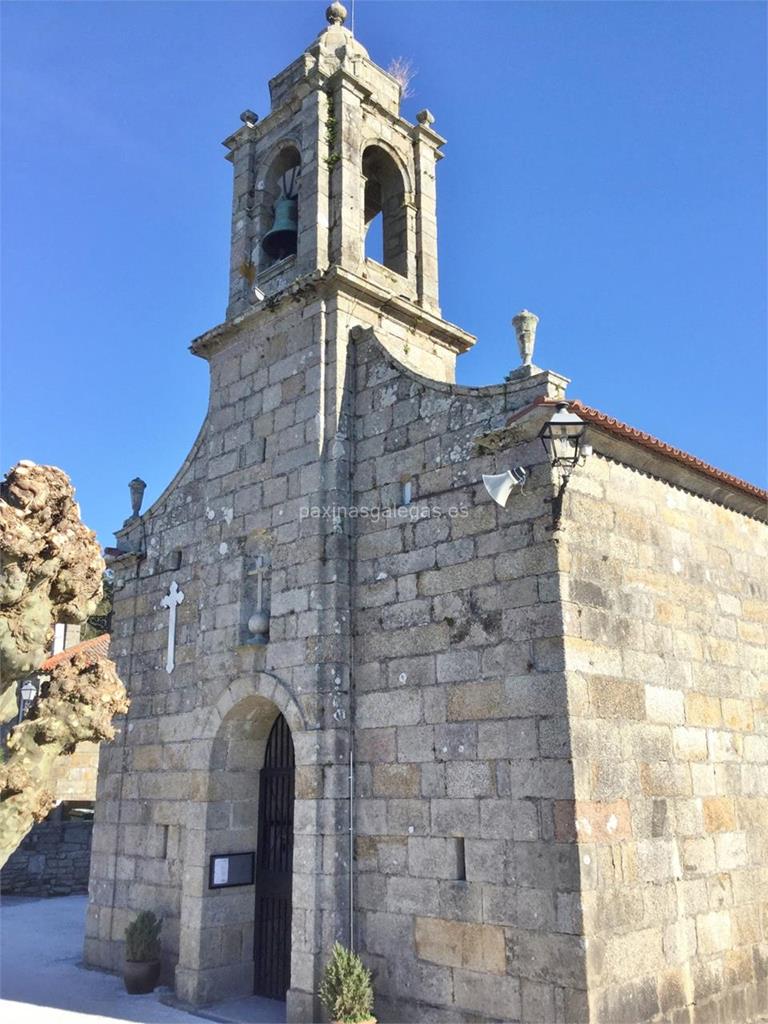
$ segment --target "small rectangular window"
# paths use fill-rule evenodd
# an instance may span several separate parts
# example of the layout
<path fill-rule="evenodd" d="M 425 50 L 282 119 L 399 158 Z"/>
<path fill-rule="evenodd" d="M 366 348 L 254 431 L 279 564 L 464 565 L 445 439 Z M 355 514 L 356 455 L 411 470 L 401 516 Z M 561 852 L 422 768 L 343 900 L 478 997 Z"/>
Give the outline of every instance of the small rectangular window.
<path fill-rule="evenodd" d="M 466 881 L 465 839 L 462 835 L 455 838 L 456 846 L 456 879 L 462 881 Z"/>

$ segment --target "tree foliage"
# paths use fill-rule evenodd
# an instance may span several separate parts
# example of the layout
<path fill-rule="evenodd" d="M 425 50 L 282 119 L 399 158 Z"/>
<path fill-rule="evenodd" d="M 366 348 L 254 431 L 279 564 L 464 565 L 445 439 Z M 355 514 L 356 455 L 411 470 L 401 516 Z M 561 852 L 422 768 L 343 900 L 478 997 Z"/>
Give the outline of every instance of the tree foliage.
<path fill-rule="evenodd" d="M 9 473 L 0 487 L 0 725 L 14 721 L 18 713 L 17 682 L 36 670 L 49 653 L 55 623 L 82 623 L 95 612 L 102 598 L 102 582 L 105 566 L 95 534 L 82 524 L 72 485 L 62 470 L 22 460 Z M 10 731 L 5 761 L 0 767 L 0 868 L 36 821 L 42 820 L 54 804 L 52 787 L 56 758 L 72 752 L 79 742 L 112 739 L 111 717 L 127 711 L 127 696 L 111 661 L 78 654 L 54 667 L 25 720 Z"/>

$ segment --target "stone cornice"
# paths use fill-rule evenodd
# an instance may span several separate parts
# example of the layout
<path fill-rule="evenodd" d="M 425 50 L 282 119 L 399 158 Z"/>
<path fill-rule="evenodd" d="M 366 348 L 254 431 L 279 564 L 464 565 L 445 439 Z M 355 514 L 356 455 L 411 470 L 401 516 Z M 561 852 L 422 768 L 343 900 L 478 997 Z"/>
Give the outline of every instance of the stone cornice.
<path fill-rule="evenodd" d="M 447 140 L 427 125 L 422 124 L 410 125 L 410 133 L 415 141 L 424 142 L 436 150 L 446 144 Z M 437 155 L 442 158 L 442 153 Z"/>
<path fill-rule="evenodd" d="M 243 125 L 223 141 L 222 145 L 227 148 L 230 152 L 226 155 L 225 159 L 232 161 L 235 152 L 241 145 L 257 141 L 264 133 L 262 128 L 263 122 L 259 121 L 254 127 Z"/>
<path fill-rule="evenodd" d="M 408 299 L 392 294 L 392 292 L 337 265 L 333 265 L 326 274 L 325 280 L 332 284 L 336 284 L 340 291 L 368 302 L 376 308 L 411 326 L 416 328 L 458 353 L 468 351 L 476 342 L 476 337 L 453 324 L 444 320 Z"/>
<path fill-rule="evenodd" d="M 343 66 L 328 74 L 313 65 L 302 79 L 303 88 L 301 95 L 292 93 L 253 126 L 243 125 L 223 140 L 222 145 L 229 151 L 225 159 L 232 161 L 234 153 L 244 144 L 257 142 L 271 130 L 285 112 L 298 102 L 303 102 L 312 91 L 333 92 L 338 85 L 345 86 L 357 95 L 363 104 L 385 119 L 405 137 L 424 142 L 437 151 L 447 141 L 431 128 L 420 124 L 413 124 L 378 101 L 370 88 L 360 81 L 353 72 Z M 379 72 L 389 78 L 389 74 L 376 66 Z M 442 153 L 435 153 L 438 159 L 442 158 Z"/>
<path fill-rule="evenodd" d="M 535 406 L 539 406 L 545 399 L 541 392 L 553 394 L 564 393 L 570 380 L 553 371 L 543 370 L 528 377 L 496 384 L 479 386 L 464 385 L 436 380 L 420 373 L 405 364 L 385 346 L 378 336 L 375 328 L 358 325 L 351 329 L 350 336 L 352 341 L 358 345 L 365 341 L 375 344 L 388 364 L 396 368 L 399 374 L 432 391 L 463 398 L 486 398 L 502 395 L 515 400 L 515 404 L 519 405 L 518 399 L 524 400 L 520 415 L 527 414 Z M 507 427 L 484 435 L 477 440 L 479 454 L 487 454 L 514 442 L 506 440 Z M 505 435 L 504 443 L 496 444 L 493 439 Z M 524 401 L 531 396 L 537 396 L 534 400 Z M 517 412 L 510 419 L 517 417 Z"/>
<path fill-rule="evenodd" d="M 326 78 L 324 85 L 334 91 L 338 86 L 346 87 L 364 101 L 368 100 L 371 95 L 371 90 L 366 86 L 361 83 L 357 77 L 346 69 L 342 67 L 338 69 Z"/>
<path fill-rule="evenodd" d="M 131 550 L 118 547 L 106 547 L 104 550 L 104 557 L 107 567 L 111 569 L 118 569 L 122 571 L 136 566 L 145 556 L 145 552 L 138 550 Z M 126 530 L 121 531 L 116 531 L 115 536 L 125 536 Z"/>
<path fill-rule="evenodd" d="M 190 352 L 202 358 L 207 358 L 224 345 L 245 323 L 254 327 L 287 301 L 295 301 L 305 295 L 316 293 L 327 296 L 332 292 L 343 293 L 357 299 L 403 323 L 415 328 L 456 353 L 461 353 L 470 349 L 476 342 L 475 336 L 429 312 L 411 300 L 394 295 L 390 291 L 335 264 L 324 272 L 314 271 L 295 280 L 283 290 L 263 301 L 252 309 L 215 327 L 194 339 L 190 345 Z"/>
<path fill-rule="evenodd" d="M 214 327 L 192 340 L 188 349 L 195 355 L 206 359 L 216 351 L 225 346 L 229 339 L 236 335 L 243 324 L 255 326 L 272 315 L 276 309 L 289 300 L 294 300 L 303 294 L 314 292 L 323 276 L 321 271 L 314 271 L 297 278 L 282 290 L 264 300 L 245 312 Z"/>

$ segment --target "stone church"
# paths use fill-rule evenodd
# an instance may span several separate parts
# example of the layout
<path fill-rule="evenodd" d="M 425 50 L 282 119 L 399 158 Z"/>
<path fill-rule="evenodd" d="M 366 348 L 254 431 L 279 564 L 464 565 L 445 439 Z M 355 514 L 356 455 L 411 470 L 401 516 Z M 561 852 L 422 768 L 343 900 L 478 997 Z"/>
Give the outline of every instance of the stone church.
<path fill-rule="evenodd" d="M 210 404 L 199 436 L 176 476 L 149 510 L 128 520 L 111 552 L 116 581 L 112 650 L 133 702 L 116 740 L 101 752 L 85 953 L 89 965 L 119 969 L 125 925 L 142 908 L 163 915 L 163 976 L 181 1001 L 199 1005 L 250 993 L 287 1001 L 288 1021 L 321 1020 L 315 992 L 333 940 L 355 947 L 373 972 L 377 1015 L 382 1022 L 746 1022 L 768 1011 L 768 729 L 765 654 L 767 624 L 765 492 L 566 396 L 567 379 L 532 363 L 533 315 L 516 317 L 523 362 L 502 384 L 478 388 L 455 385 L 455 361 L 476 339 L 440 316 L 435 181 L 443 142 L 427 109 L 411 124 L 399 115 L 400 88 L 344 26 L 345 8 L 334 2 L 324 32 L 270 84 L 271 110 L 263 119 L 248 110 L 226 144 L 234 172 L 230 289 L 225 321 L 192 342 L 191 351 L 211 365 Z M 365 258 L 366 227 L 379 223 L 381 258 Z"/>

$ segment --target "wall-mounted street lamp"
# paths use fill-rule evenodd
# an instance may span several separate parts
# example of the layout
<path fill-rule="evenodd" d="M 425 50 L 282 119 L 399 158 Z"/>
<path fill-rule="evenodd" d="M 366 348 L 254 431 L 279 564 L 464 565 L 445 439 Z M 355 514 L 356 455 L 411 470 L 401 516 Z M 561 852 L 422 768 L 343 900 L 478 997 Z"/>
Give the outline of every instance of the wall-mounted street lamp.
<path fill-rule="evenodd" d="M 552 416 L 544 425 L 539 434 L 552 466 L 559 472 L 560 480 L 559 488 L 552 501 L 553 530 L 559 529 L 562 513 L 564 494 L 573 469 L 592 452 L 592 447 L 583 443 L 587 424 L 575 413 L 569 410 L 567 402 L 561 402 Z"/>
<path fill-rule="evenodd" d="M 18 721 L 21 722 L 26 716 L 31 706 L 37 695 L 37 688 L 34 683 L 29 680 L 22 685 L 20 693 L 21 697 L 19 704 L 19 712 Z"/>
<path fill-rule="evenodd" d="M 559 467 L 567 477 L 581 458 L 591 453 L 591 447 L 582 444 L 587 425 L 576 413 L 569 411 L 568 404 L 563 402 L 558 404 L 556 412 L 543 426 L 539 435 L 553 467 Z"/>

